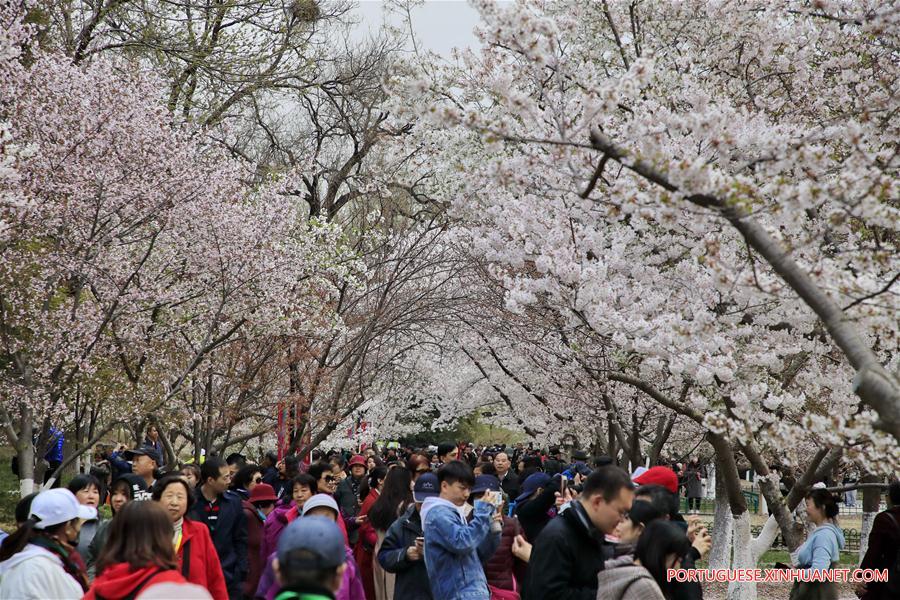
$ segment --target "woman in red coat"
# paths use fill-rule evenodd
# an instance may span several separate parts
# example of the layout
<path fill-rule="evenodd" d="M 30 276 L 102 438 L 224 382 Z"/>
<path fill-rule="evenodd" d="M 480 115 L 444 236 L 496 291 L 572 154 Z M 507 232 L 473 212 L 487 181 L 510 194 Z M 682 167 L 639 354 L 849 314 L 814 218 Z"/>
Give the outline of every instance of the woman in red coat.
<path fill-rule="evenodd" d="M 228 593 L 219 558 L 206 525 L 184 518 L 193 500 L 188 483 L 178 475 L 171 475 L 162 479 L 154 486 L 153 497 L 168 513 L 173 529 L 173 541 L 178 563 L 179 570 L 189 582 L 205 587 L 215 600 L 228 600 Z"/>
<path fill-rule="evenodd" d="M 156 584 L 166 582 L 184 584 L 185 580 L 177 569 L 177 561 L 171 539 L 171 524 L 166 511 L 156 504 L 149 502 L 134 502 L 126 504 L 111 522 L 109 536 L 97 563 L 98 574 L 84 598 L 88 600 L 118 600 L 128 597 L 136 597 L 143 589 Z"/>
<path fill-rule="evenodd" d="M 359 537 L 354 549 L 354 558 L 359 568 L 367 600 L 375 600 L 375 589 L 373 565 L 374 551 L 377 541 L 377 533 L 372 525 L 366 521 L 360 526 Z M 368 495 L 364 498 L 358 517 L 367 517 L 368 512 L 379 496 L 387 471 L 386 467 L 377 467 L 370 471 L 367 482 L 369 490 Z"/>

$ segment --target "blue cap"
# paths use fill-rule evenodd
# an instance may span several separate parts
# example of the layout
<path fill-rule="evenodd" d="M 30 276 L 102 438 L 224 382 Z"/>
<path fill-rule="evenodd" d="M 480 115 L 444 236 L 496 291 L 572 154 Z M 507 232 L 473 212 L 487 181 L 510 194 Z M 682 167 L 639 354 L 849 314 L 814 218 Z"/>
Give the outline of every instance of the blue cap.
<path fill-rule="evenodd" d="M 344 536 L 341 530 L 333 520 L 318 516 L 307 516 L 295 520 L 286 527 L 278 540 L 277 555 L 282 570 L 315 570 L 335 568 L 346 562 L 346 554 Z"/>
<path fill-rule="evenodd" d="M 488 474 L 484 474 L 476 477 L 474 486 L 471 490 L 470 494 L 479 494 L 488 491 L 498 491 L 502 488 L 499 480 L 496 476 Z"/>
<path fill-rule="evenodd" d="M 144 445 L 136 449 L 123 452 L 123 457 L 128 461 L 133 461 L 135 456 L 142 455 L 146 455 L 156 462 L 158 468 L 162 464 L 162 460 L 160 454 L 153 446 Z"/>
<path fill-rule="evenodd" d="M 424 473 L 417 478 L 414 487 L 413 494 L 415 502 L 423 502 L 430 497 L 435 497 L 439 495 L 439 484 L 437 476 L 432 473 Z"/>
<path fill-rule="evenodd" d="M 550 475 L 542 472 L 537 472 L 530 475 L 524 482 L 521 489 L 521 494 L 516 499 L 516 503 L 527 499 L 539 488 L 546 487 L 552 479 Z"/>

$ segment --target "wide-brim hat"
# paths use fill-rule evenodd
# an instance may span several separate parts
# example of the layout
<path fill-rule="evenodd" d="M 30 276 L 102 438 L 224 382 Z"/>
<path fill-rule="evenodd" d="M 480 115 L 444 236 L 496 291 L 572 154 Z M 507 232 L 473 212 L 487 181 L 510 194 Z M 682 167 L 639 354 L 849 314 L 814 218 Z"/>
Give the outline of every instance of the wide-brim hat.
<path fill-rule="evenodd" d="M 259 483 L 251 490 L 249 500 L 251 503 L 264 502 L 275 502 L 279 499 L 276 495 L 274 489 L 271 485 L 264 483 Z"/>

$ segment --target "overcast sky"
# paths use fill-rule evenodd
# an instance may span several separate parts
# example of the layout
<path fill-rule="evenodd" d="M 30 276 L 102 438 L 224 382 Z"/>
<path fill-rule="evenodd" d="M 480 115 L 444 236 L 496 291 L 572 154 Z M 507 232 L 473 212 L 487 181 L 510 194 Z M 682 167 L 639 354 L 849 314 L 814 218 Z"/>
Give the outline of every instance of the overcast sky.
<path fill-rule="evenodd" d="M 412 14 L 414 30 L 420 47 L 434 51 L 446 57 L 453 47 L 473 46 L 478 43 L 472 32 L 479 19 L 478 12 L 464 0 L 428 0 L 424 5 L 413 10 Z M 363 36 L 377 31 L 384 18 L 383 3 L 379 0 L 360 0 L 356 10 L 361 20 L 360 25 L 352 37 Z"/>

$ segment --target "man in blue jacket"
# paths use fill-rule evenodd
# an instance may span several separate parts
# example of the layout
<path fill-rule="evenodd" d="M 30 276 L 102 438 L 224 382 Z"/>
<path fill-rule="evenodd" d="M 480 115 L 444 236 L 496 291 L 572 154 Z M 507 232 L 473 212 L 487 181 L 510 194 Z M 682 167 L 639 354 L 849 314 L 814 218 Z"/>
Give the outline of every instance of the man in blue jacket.
<path fill-rule="evenodd" d="M 502 515 L 494 503 L 479 500 L 475 502 L 473 519 L 467 524 L 463 510 L 475 479 L 472 469 L 462 461 L 452 461 L 445 464 L 438 470 L 439 496 L 425 499 L 421 512 L 425 540 L 424 545 L 425 562 L 433 597 L 443 600 L 489 600 L 490 596 L 482 562 L 494 554 L 499 545 L 502 525 Z"/>
<path fill-rule="evenodd" d="M 208 528 L 220 561 L 230 599 L 242 599 L 242 586 L 248 570 L 247 530 L 246 521 L 240 496 L 228 489 L 231 482 L 231 473 L 227 464 L 220 457 L 211 457 L 206 460 L 201 468 L 201 483 L 197 489 L 196 500 L 187 516 L 191 520 L 205 524 Z"/>

